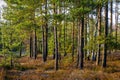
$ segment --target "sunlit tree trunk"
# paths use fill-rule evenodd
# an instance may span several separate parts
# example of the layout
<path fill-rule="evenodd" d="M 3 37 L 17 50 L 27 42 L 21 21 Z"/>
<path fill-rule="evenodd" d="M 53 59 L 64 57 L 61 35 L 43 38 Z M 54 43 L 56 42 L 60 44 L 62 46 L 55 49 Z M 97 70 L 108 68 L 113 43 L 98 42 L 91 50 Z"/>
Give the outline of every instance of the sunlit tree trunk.
<path fill-rule="evenodd" d="M 100 7 L 99 5 L 98 9 L 97 13 L 98 12 L 97 16 L 98 20 L 98 28 L 97 26 L 98 30 L 98 37 L 102 36 L 101 35 L 101 5 Z M 96 65 L 99 65 L 100 63 L 100 59 L 101 49 L 101 45 L 102 44 L 98 43 L 98 49 L 97 56 Z"/>
<path fill-rule="evenodd" d="M 55 47 L 55 70 L 58 70 L 58 41 L 57 28 L 57 20 L 55 20 L 54 24 L 55 22 L 54 29 L 54 35 Z M 55 3 L 53 4 L 54 8 L 54 14 L 57 14 L 57 10 L 56 9 L 57 7 Z"/>
<path fill-rule="evenodd" d="M 54 32 L 55 44 L 55 70 L 58 70 L 58 45 L 57 32 L 57 28 L 58 27 L 54 26 Z"/>

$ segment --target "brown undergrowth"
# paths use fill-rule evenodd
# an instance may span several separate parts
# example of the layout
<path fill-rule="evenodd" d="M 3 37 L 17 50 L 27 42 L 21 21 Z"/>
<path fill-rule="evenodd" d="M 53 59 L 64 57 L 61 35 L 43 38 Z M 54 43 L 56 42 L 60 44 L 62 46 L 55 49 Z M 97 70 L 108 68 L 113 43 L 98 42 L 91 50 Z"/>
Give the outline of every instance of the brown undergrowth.
<path fill-rule="evenodd" d="M 2 68 L 0 68 L 1 73 L 0 74 L 0 80 L 119 80 L 120 78 L 120 54 L 118 51 L 117 53 L 111 54 L 108 57 L 107 68 L 103 69 L 101 66 L 97 66 L 96 67 L 95 62 L 89 61 L 85 61 L 84 69 L 82 70 L 76 67 L 76 60 L 75 58 L 73 62 L 72 59 L 69 55 L 65 57 L 64 58 L 63 56 L 61 61 L 59 61 L 59 70 L 57 71 L 54 70 L 54 61 L 50 56 L 47 61 L 47 62 L 44 63 L 42 60 L 42 56 L 40 54 L 36 60 L 32 59 L 28 58 L 30 57 L 25 57 L 19 58 L 17 59 L 16 64 L 13 68 L 5 70 Z"/>

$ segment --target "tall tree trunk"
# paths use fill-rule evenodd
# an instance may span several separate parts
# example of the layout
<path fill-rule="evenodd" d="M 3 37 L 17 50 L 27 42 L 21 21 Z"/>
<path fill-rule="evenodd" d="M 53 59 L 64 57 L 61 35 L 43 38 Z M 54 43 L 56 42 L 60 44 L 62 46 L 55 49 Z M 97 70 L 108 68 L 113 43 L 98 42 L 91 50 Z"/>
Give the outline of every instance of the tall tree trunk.
<path fill-rule="evenodd" d="M 66 13 L 65 8 L 65 1 L 64 3 L 64 55 L 65 57 L 67 53 L 66 52 L 66 20 L 65 11 Z"/>
<path fill-rule="evenodd" d="M 58 59 L 59 61 L 58 56 L 58 42 L 57 29 L 57 20 L 55 20 L 54 31 L 54 35 L 55 47 L 55 70 L 58 70 Z M 53 4 L 54 8 L 54 14 L 57 14 L 57 9 L 56 11 L 57 7 L 55 3 Z"/>
<path fill-rule="evenodd" d="M 44 43 L 45 53 L 46 59 L 47 61 L 48 51 L 48 28 L 46 23 L 45 29 L 45 33 L 44 38 L 45 38 L 44 41 L 45 45 Z"/>
<path fill-rule="evenodd" d="M 87 16 L 84 22 L 84 27 L 85 25 L 84 32 L 84 44 L 86 47 L 87 43 L 87 24 L 88 18 Z M 85 50 L 84 53 L 84 60 L 86 60 L 87 54 L 87 50 Z"/>
<path fill-rule="evenodd" d="M 44 25 L 45 28 L 44 33 L 45 31 L 44 36 L 44 52 L 46 59 L 44 61 L 48 60 L 47 59 L 48 53 L 48 26 L 47 21 L 48 23 L 47 16 L 47 0 L 45 0 L 45 27 Z"/>
<path fill-rule="evenodd" d="M 58 27 L 54 26 L 54 32 L 55 44 L 55 70 L 58 70 L 58 45 L 57 32 L 57 28 Z"/>
<path fill-rule="evenodd" d="M 30 35 L 30 58 L 34 57 L 33 56 L 33 44 L 32 46 L 33 42 L 32 35 Z"/>
<path fill-rule="evenodd" d="M 48 26 L 47 21 L 48 23 L 47 16 L 47 0 L 45 0 L 45 24 L 46 25 L 42 26 L 42 32 L 43 30 L 42 35 L 43 40 L 42 38 L 43 44 L 42 42 L 43 46 L 43 61 L 46 62 L 48 54 Z"/>
<path fill-rule="evenodd" d="M 74 45 L 75 47 L 74 43 L 75 39 L 74 41 L 74 33 L 75 25 L 75 21 L 73 21 L 72 32 L 72 59 L 74 62 L 74 50 L 75 48 Z"/>
<path fill-rule="evenodd" d="M 90 22 L 89 13 L 88 16 L 87 27 L 88 31 L 87 29 L 87 46 L 89 44 L 90 40 Z M 90 58 L 90 49 L 87 49 L 87 59 L 89 62 Z"/>
<path fill-rule="evenodd" d="M 37 41 L 36 30 L 37 24 L 36 26 L 35 15 L 35 8 L 32 14 L 32 16 L 33 20 L 32 18 L 33 24 L 34 29 L 32 34 L 33 42 L 32 47 L 33 45 L 33 58 L 36 59 L 37 55 Z M 35 0 L 34 3 L 35 4 Z M 34 5 L 34 6 L 35 6 L 36 5 Z"/>
<path fill-rule="evenodd" d="M 103 68 L 107 66 L 106 62 L 107 64 L 107 51 L 108 49 L 107 42 L 106 38 L 108 37 L 108 1 L 105 6 L 105 28 L 104 33 L 105 37 L 104 35 L 105 39 L 104 48 L 103 61 L 102 66 Z"/>
<path fill-rule="evenodd" d="M 79 68 L 82 69 L 83 69 L 83 63 L 84 51 L 84 14 L 81 20 L 81 44 L 80 42 L 81 45 L 79 55 L 80 59 L 79 60 Z"/>
<path fill-rule="evenodd" d="M 111 2 L 110 2 L 110 29 L 109 29 L 109 33 L 111 38 L 112 38 L 113 35 L 112 32 L 113 32 L 112 26 L 113 27 L 113 0 L 110 0 Z M 112 51 L 110 47 L 109 52 L 111 54 L 111 51 Z M 111 47 L 111 46 L 110 46 Z"/>
<path fill-rule="evenodd" d="M 61 29 L 62 29 L 61 25 L 61 21 L 58 22 L 58 28 L 59 26 L 58 30 L 59 28 L 59 33 L 57 30 L 58 34 L 58 54 L 59 56 L 58 55 L 60 61 L 61 59 L 61 52 L 60 54 L 61 50 Z M 59 16 L 60 15 L 62 11 L 61 8 L 61 1 L 59 1 L 58 12 Z"/>
<path fill-rule="evenodd" d="M 97 19 L 98 17 L 98 37 L 102 36 L 101 35 L 101 6 L 98 7 L 98 12 L 97 17 L 98 15 Z M 99 42 L 98 46 L 98 50 L 97 55 L 96 65 L 99 65 L 100 63 L 100 57 L 101 51 L 100 47 L 101 49 L 101 44 Z"/>
<path fill-rule="evenodd" d="M 116 46 L 115 49 L 116 47 L 115 51 L 116 51 L 118 46 L 117 45 L 118 36 L 117 38 L 118 30 L 118 0 L 116 0 L 116 4 L 115 13 L 116 11 L 115 17 L 116 23 L 115 28 L 116 26 L 115 31 L 115 40 Z"/>
<path fill-rule="evenodd" d="M 110 17 L 110 33 L 112 37 L 112 32 L 113 32 L 112 28 L 113 22 L 113 0 L 111 0 L 110 7 L 111 5 L 110 14 L 111 12 Z"/>
<path fill-rule="evenodd" d="M 37 57 L 37 42 L 36 29 L 36 25 L 35 28 L 33 35 L 33 56 L 35 60 Z"/>
<path fill-rule="evenodd" d="M 77 19 L 77 23 L 78 31 L 77 44 L 77 66 L 79 67 L 80 56 L 79 58 L 81 49 L 80 46 L 81 48 L 80 43 L 81 41 L 80 36 L 81 28 L 80 19 Z"/>
<path fill-rule="evenodd" d="M 45 40 L 45 35 L 44 26 L 42 26 L 42 50 L 43 48 L 42 52 L 43 56 L 43 60 L 45 63 L 47 59 L 46 58 L 45 46 L 45 42 L 44 38 Z"/>

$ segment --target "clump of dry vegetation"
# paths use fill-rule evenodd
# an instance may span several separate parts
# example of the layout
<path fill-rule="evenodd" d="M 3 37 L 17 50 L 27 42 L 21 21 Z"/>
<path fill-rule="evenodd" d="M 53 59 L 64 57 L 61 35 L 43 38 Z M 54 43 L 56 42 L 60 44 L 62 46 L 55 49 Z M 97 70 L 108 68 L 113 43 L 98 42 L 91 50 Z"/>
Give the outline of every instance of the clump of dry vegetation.
<path fill-rule="evenodd" d="M 6 76 L 6 70 L 5 72 L 4 68 L 0 68 L 0 80 L 4 80 L 5 74 Z"/>

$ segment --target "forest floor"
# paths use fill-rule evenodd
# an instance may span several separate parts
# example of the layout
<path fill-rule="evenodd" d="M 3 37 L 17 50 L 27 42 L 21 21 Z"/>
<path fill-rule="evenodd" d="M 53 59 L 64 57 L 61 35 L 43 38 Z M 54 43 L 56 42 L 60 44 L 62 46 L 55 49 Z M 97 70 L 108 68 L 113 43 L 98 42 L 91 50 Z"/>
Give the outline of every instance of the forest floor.
<path fill-rule="evenodd" d="M 95 62 L 89 61 L 85 61 L 84 64 L 84 68 L 85 69 L 81 70 L 77 68 L 76 67 L 76 60 L 72 61 L 72 60 L 69 55 L 63 58 L 62 59 L 59 63 L 59 70 L 57 71 L 54 70 L 54 61 L 50 56 L 47 61 L 47 62 L 44 63 L 42 60 L 42 56 L 40 54 L 36 60 L 32 59 L 31 59 L 28 57 L 17 58 L 14 68 L 6 69 L 0 68 L 0 80 L 120 80 L 120 50 L 119 52 L 113 53 L 108 56 L 107 68 L 103 69 L 102 68 L 101 66 L 97 66 L 96 67 Z"/>

